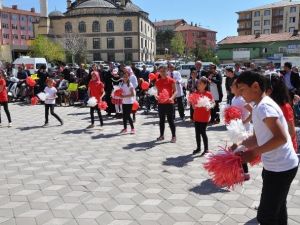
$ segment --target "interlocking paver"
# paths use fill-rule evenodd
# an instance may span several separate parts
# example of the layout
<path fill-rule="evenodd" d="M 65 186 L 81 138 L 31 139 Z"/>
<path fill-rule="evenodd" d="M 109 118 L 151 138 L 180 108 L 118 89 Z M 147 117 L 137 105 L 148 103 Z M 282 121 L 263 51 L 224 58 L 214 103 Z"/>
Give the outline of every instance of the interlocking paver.
<path fill-rule="evenodd" d="M 177 144 L 169 144 L 170 133 L 166 125 L 166 140 L 160 144 L 153 141 L 159 134 L 156 115 L 152 112 L 148 115 L 137 114 L 136 135 L 118 135 L 117 131 L 122 129 L 122 121 L 104 117 L 104 129 L 85 130 L 89 120 L 89 108 L 59 107 L 55 110 L 65 121 L 65 125 L 60 127 L 52 120 L 49 128 L 42 128 L 44 108 L 40 105 L 34 107 L 9 104 L 14 126 L 9 129 L 5 127 L 0 129 L 1 144 L 0 149 L 0 225 L 28 225 L 32 224 L 55 225 L 119 225 L 175 225 L 219 225 L 257 224 L 254 219 L 257 212 L 255 208 L 259 203 L 262 182 L 261 175 L 261 166 L 250 168 L 251 180 L 232 191 L 215 187 L 204 170 L 202 164 L 206 158 L 194 157 L 189 153 L 195 148 L 194 129 L 190 122 L 177 122 Z M 300 209 L 299 174 L 292 184 L 288 200 L 289 224 L 295 225 L 300 223 Z M 225 145 L 229 138 L 222 126 L 208 127 L 209 146 L 211 150 L 216 150 L 221 145 Z"/>

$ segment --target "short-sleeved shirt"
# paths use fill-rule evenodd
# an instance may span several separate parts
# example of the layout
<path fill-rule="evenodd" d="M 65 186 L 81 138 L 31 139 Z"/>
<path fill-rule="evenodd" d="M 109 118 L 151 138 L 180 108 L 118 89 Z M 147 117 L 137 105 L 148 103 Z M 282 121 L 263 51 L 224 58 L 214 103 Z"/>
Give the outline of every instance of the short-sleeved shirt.
<path fill-rule="evenodd" d="M 90 93 L 90 97 L 95 97 L 97 100 L 98 101 L 102 100 L 100 99 L 103 93 L 104 88 L 104 84 L 102 82 L 98 82 L 90 81 L 89 84 Z"/>
<path fill-rule="evenodd" d="M 210 121 L 211 115 L 211 110 L 206 108 L 207 107 L 195 107 L 193 117 L 194 121 L 198 122 L 207 123 Z M 196 92 L 201 96 L 199 97 L 207 97 L 212 101 L 213 101 L 213 97 L 211 92 L 207 91 L 203 92 L 205 93 Z"/>
<path fill-rule="evenodd" d="M 254 107 L 252 115 L 253 125 L 258 145 L 261 146 L 268 142 L 273 136 L 272 132 L 269 129 L 264 122 L 264 119 L 269 118 L 278 118 L 283 128 L 287 138 L 288 139 L 286 143 L 271 151 L 262 154 L 261 158 L 263 163 L 264 168 L 269 171 L 276 172 L 281 172 L 290 170 L 298 166 L 298 158 L 295 152 L 293 147 L 291 138 L 288 131 L 288 126 L 281 109 L 271 98 L 266 96 Z"/>
<path fill-rule="evenodd" d="M 289 123 L 289 122 L 293 124 L 294 126 L 294 116 L 293 109 L 289 103 L 287 103 L 285 104 L 280 107 L 282 111 L 287 122 Z M 290 138 L 292 138 L 292 140 L 293 146 L 296 152 L 297 152 L 298 147 L 297 145 L 297 141 L 296 134 Z"/>
<path fill-rule="evenodd" d="M 175 80 L 168 76 L 166 78 L 162 78 L 158 79 L 157 83 L 156 81 L 156 85 L 158 92 L 158 96 L 165 88 L 165 91 L 166 89 L 169 95 L 169 97 L 172 97 L 173 93 L 173 85 L 175 84 Z M 175 102 L 172 102 L 168 100 L 169 101 L 167 101 L 163 103 L 159 103 L 162 104 L 172 104 Z"/>
<path fill-rule="evenodd" d="M 7 90 L 6 85 L 6 81 L 4 79 L 0 79 L 0 86 L 3 86 L 3 89 L 0 93 L 0 102 L 8 102 Z"/>
<path fill-rule="evenodd" d="M 129 87 L 126 83 L 122 83 L 121 86 L 122 91 L 123 89 L 123 95 L 130 95 L 132 90 L 134 91 L 134 88 L 132 84 L 130 83 L 129 82 Z M 133 104 L 135 100 L 135 98 L 136 97 L 133 96 L 124 98 L 123 99 L 122 103 L 125 104 Z"/>
<path fill-rule="evenodd" d="M 45 105 L 46 104 L 55 104 L 57 89 L 54 87 L 49 88 L 48 85 L 44 90 L 44 91 L 46 95 Z"/>

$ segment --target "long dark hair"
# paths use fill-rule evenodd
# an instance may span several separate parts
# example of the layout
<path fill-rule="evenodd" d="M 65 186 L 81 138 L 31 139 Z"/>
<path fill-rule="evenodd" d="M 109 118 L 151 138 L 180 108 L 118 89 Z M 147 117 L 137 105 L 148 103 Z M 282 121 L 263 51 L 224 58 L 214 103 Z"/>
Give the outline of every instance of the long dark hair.
<path fill-rule="evenodd" d="M 210 90 L 209 86 L 209 82 L 207 78 L 203 76 L 201 78 L 197 80 L 197 89 L 198 91 L 198 87 L 199 83 L 202 83 L 206 85 L 205 90 L 205 91 L 209 91 Z"/>
<path fill-rule="evenodd" d="M 289 93 L 287 88 L 284 82 L 284 78 L 282 76 L 274 75 L 276 74 L 266 75 L 267 80 L 266 78 L 267 83 L 266 88 L 267 91 L 270 90 L 272 91 L 270 95 L 271 98 L 280 106 L 281 106 L 287 103 L 291 103 L 291 101 Z"/>

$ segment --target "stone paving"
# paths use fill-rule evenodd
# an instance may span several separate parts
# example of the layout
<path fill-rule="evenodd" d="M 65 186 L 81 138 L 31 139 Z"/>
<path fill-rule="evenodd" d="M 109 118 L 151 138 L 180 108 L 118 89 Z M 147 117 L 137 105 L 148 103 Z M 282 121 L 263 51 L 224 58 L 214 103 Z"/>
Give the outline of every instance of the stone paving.
<path fill-rule="evenodd" d="M 98 127 L 92 130 L 85 129 L 89 124 L 89 108 L 59 107 L 55 110 L 65 120 L 65 125 L 60 127 L 54 118 L 50 116 L 50 126 L 46 128 L 41 127 L 44 121 L 44 106 L 21 106 L 17 104 L 9 104 L 13 120 L 13 128 L 7 128 L 4 112 L 2 112 L 3 125 L 0 132 L 0 225 L 7 225 L 114 225 L 172 225 L 214 225 L 257 224 L 255 219 L 261 186 L 261 167 L 250 168 L 251 180 L 232 191 L 215 187 L 202 167 L 205 158 L 193 157 L 190 153 L 195 149 L 194 128 L 190 122 L 177 122 L 177 144 L 168 143 L 171 138 L 168 126 L 166 126 L 166 141 L 158 143 L 154 141 L 159 133 L 157 116 L 153 113 L 146 115 L 138 115 L 136 125 L 137 135 L 118 135 L 122 127 L 122 121 L 105 118 L 105 126 L 103 130 Z M 300 224 L 300 187 L 298 174 L 291 188 L 288 198 L 289 225 Z M 226 144 L 227 136 L 222 126 L 208 127 L 208 132 L 210 149 L 215 150 L 218 146 Z"/>

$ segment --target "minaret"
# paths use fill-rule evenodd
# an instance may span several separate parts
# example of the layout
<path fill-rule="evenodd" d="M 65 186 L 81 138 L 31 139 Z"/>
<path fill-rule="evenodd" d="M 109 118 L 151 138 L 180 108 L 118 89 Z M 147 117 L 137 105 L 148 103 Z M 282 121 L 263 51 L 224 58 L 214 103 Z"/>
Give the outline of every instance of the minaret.
<path fill-rule="evenodd" d="M 3 7 L 3 0 L 0 0 L 0 9 L 4 8 Z"/>
<path fill-rule="evenodd" d="M 46 0 L 40 0 L 40 16 L 43 17 L 47 17 L 48 15 L 48 1 Z"/>
<path fill-rule="evenodd" d="M 71 0 L 67 0 L 67 9 L 71 8 L 72 1 Z"/>

